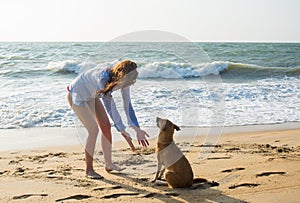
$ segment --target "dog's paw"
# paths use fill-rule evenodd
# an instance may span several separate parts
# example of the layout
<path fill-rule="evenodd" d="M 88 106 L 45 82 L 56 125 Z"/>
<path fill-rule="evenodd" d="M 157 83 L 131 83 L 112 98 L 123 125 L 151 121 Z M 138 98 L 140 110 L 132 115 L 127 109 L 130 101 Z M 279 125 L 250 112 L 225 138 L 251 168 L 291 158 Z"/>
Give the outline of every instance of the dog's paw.
<path fill-rule="evenodd" d="M 156 181 L 155 184 L 157 186 L 168 186 L 168 183 L 164 181 Z"/>

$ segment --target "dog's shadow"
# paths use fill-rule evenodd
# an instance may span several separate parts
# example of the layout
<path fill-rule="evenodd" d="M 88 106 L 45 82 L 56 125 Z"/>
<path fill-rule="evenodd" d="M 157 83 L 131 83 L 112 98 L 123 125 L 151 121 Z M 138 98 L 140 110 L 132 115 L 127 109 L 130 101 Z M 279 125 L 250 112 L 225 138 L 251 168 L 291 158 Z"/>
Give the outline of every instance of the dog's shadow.
<path fill-rule="evenodd" d="M 207 179 L 203 178 L 195 178 L 193 181 L 193 182 L 192 186 L 183 188 L 180 189 L 192 190 L 199 189 L 207 189 L 211 187 L 219 186 L 219 183 L 218 183 L 214 181 L 208 181 Z M 162 179 L 157 180 L 153 185 L 158 186 L 164 186 L 168 187 L 168 184 L 166 180 L 162 178 Z M 141 178 L 141 181 L 150 181 L 150 179 L 145 178 Z"/>
<path fill-rule="evenodd" d="M 150 192 L 146 189 L 142 189 L 148 192 L 142 197 L 147 198 L 173 198 L 172 201 L 176 202 L 175 197 L 178 197 L 187 201 L 191 201 L 191 195 L 196 196 L 195 202 L 218 202 L 221 200 L 227 202 L 248 203 L 245 201 L 241 200 L 230 197 L 225 195 L 220 191 L 213 187 L 219 186 L 219 183 L 212 181 L 208 181 L 203 178 L 198 178 L 194 179 L 194 183 L 191 187 L 183 188 L 177 188 L 171 189 L 173 188 L 168 187 L 167 183 L 163 178 L 155 183 L 151 182 L 152 179 L 148 178 L 132 177 L 131 174 L 121 173 L 114 173 L 112 174 L 129 180 L 140 185 L 145 188 L 151 188 L 159 191 L 156 192 Z"/>

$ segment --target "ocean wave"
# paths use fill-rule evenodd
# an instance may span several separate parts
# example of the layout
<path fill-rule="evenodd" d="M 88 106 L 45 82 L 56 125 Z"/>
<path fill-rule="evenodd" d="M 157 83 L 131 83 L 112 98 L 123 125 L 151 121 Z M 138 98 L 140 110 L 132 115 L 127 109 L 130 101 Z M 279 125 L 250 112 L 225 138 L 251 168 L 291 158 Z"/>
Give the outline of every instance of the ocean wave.
<path fill-rule="evenodd" d="M 191 78 L 195 78 L 202 77 L 204 76 L 213 74 L 214 75 L 219 75 L 221 71 L 222 72 L 225 71 L 228 67 L 228 63 L 226 62 L 217 62 L 207 63 L 192 65 L 188 63 L 183 63 L 171 62 L 168 61 L 164 62 L 157 62 L 149 63 L 142 65 L 139 69 L 139 77 L 142 78 L 163 78 L 168 79 Z"/>
<path fill-rule="evenodd" d="M 69 60 L 65 60 L 67 61 L 49 62 L 46 68 L 47 69 L 53 72 L 58 73 L 66 74 L 71 73 L 79 74 L 85 71 L 96 67 L 105 68 L 109 68 L 113 66 L 118 61 L 106 62 L 98 62 L 100 63 L 92 62 L 80 62 Z"/>
<path fill-rule="evenodd" d="M 81 69 L 81 67 L 80 63 L 73 61 L 69 61 L 70 60 L 66 61 L 50 62 L 49 62 L 46 68 L 49 70 L 50 70 L 57 73 L 79 73 Z"/>
<path fill-rule="evenodd" d="M 280 77 L 286 77 L 284 76 L 292 77 L 296 77 L 300 76 L 300 67 L 266 67 L 258 66 L 250 64 L 234 63 L 230 63 L 229 62 L 228 67 L 225 72 L 224 70 L 221 75 L 225 77 L 238 78 L 245 78 L 252 79 L 250 78 L 257 79 L 265 78 Z"/>
<path fill-rule="evenodd" d="M 204 76 L 213 75 L 220 75 L 229 78 L 250 78 L 266 78 L 271 76 L 300 76 L 300 67 L 293 68 L 277 67 L 263 67 L 251 64 L 237 63 L 230 62 L 226 61 L 216 61 L 208 63 L 194 64 L 173 62 L 169 61 L 163 61 L 165 62 L 138 63 L 139 78 L 144 79 L 169 79 L 192 78 L 199 78 Z M 48 62 L 47 69 L 57 73 L 73 73 L 77 74 L 95 67 L 110 68 L 119 61 L 103 62 L 98 63 L 88 62 L 80 62 L 72 61 L 66 60 L 68 61 L 52 62 Z"/>
<path fill-rule="evenodd" d="M 300 76 L 300 67 L 290 68 L 292 67 L 263 67 L 251 64 L 237 63 L 225 61 L 214 61 L 214 62 L 192 65 L 188 63 L 180 63 L 165 61 L 167 62 L 158 62 L 148 63 L 141 66 L 139 70 L 140 74 L 139 75 L 140 78 L 162 78 L 167 79 L 190 78 L 197 78 L 210 75 L 219 75 L 225 78 L 232 78 L 236 79 L 240 78 L 244 79 L 247 78 L 249 79 L 256 78 L 256 79 L 273 77 L 280 76 L 287 76 L 294 77 Z"/>
<path fill-rule="evenodd" d="M 139 78 L 146 79 L 164 78 L 167 79 L 190 78 L 195 78 L 204 76 L 212 74 L 217 75 L 224 71 L 228 68 L 228 62 L 215 62 L 202 64 L 192 65 L 188 63 L 181 63 L 166 61 L 164 62 L 142 63 L 138 63 Z M 118 62 L 117 61 L 96 63 L 88 62 L 79 62 L 67 60 L 66 61 L 52 62 L 48 62 L 47 69 L 52 71 L 56 73 L 60 73 L 64 74 L 69 73 L 74 73 L 78 74 L 86 70 L 96 67 L 109 68 Z"/>

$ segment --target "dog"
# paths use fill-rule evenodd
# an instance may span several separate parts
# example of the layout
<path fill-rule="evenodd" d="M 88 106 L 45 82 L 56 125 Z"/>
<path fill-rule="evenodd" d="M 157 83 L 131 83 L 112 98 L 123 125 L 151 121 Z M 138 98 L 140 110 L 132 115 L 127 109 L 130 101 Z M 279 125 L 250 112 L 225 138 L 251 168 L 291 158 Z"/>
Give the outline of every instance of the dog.
<path fill-rule="evenodd" d="M 169 187 L 174 188 L 183 188 L 192 186 L 193 182 L 193 173 L 192 168 L 189 162 L 174 142 L 173 138 L 174 130 L 178 131 L 181 129 L 176 125 L 171 122 L 171 121 L 157 117 L 156 122 L 157 120 L 157 125 L 160 129 L 157 142 L 156 149 L 157 160 L 158 162 L 155 177 L 152 181 L 154 183 L 161 178 L 167 168 L 167 172 L 165 174 L 165 178 L 167 182 Z"/>

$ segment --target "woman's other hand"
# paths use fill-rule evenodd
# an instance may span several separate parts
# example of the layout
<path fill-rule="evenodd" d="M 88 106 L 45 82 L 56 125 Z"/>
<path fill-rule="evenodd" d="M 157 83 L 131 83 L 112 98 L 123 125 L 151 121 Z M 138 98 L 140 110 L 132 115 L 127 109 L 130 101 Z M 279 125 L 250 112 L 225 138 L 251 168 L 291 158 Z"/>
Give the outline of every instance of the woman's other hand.
<path fill-rule="evenodd" d="M 146 137 L 146 136 L 149 137 L 150 137 L 147 132 L 146 132 L 143 130 L 139 128 L 141 127 L 135 126 L 132 128 L 136 131 L 136 135 L 139 145 L 143 145 L 141 146 L 145 147 L 149 146 L 149 143 Z"/>

